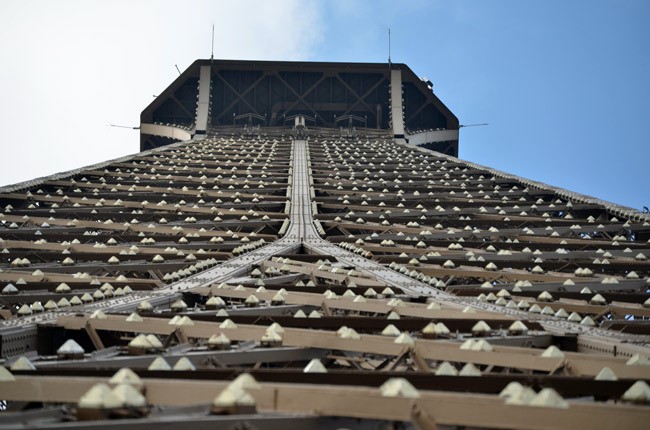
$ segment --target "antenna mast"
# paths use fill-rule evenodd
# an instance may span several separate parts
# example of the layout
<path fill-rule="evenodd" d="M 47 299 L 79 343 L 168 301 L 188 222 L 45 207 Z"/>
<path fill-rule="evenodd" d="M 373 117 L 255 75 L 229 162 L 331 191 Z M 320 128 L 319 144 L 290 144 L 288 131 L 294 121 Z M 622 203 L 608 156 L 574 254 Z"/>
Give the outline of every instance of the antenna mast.
<path fill-rule="evenodd" d="M 212 37 L 211 52 L 211 56 L 210 61 L 211 59 L 211 66 L 213 61 L 214 55 L 214 23 L 212 26 Z"/>
<path fill-rule="evenodd" d="M 392 29 L 388 28 L 388 57 L 389 69 L 391 66 L 391 30 Z"/>
<path fill-rule="evenodd" d="M 487 123 L 479 123 L 475 124 L 471 124 L 463 125 L 459 125 L 459 128 L 472 127 L 482 126 L 486 126 L 490 124 Z"/>

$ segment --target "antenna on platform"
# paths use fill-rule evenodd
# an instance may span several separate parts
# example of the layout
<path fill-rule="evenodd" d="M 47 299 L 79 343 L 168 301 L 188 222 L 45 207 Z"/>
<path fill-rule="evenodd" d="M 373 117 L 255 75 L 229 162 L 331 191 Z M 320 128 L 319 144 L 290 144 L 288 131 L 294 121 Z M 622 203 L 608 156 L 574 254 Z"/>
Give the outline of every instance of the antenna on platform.
<path fill-rule="evenodd" d="M 131 126 L 118 125 L 114 124 L 108 124 L 109 126 L 119 128 L 124 128 L 136 130 L 140 129 L 140 127 L 139 126 L 135 127 Z"/>
<path fill-rule="evenodd" d="M 181 72 L 176 63 L 175 65 L 174 65 L 179 74 L 180 76 L 181 74 Z"/>
<path fill-rule="evenodd" d="M 391 30 L 392 29 L 388 28 L 388 59 L 389 69 L 391 66 Z"/>
<path fill-rule="evenodd" d="M 480 123 L 476 124 L 472 124 L 464 125 L 460 125 L 459 128 L 472 127 L 482 126 L 486 126 L 490 124 L 487 123 Z"/>
<path fill-rule="evenodd" d="M 214 23 L 212 26 L 212 36 L 211 53 L 211 58 L 210 56 L 211 66 L 213 61 L 214 55 Z"/>

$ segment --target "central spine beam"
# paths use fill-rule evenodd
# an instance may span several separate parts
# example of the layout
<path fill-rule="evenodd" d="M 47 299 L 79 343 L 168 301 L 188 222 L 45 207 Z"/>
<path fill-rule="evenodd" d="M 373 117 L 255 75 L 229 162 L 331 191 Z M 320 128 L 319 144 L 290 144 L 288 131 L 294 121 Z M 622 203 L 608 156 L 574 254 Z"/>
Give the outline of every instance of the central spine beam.
<path fill-rule="evenodd" d="M 291 223 L 288 235 L 290 239 L 293 239 L 300 243 L 312 238 L 316 233 L 312 223 L 313 216 L 311 210 L 311 203 L 309 185 L 309 174 L 307 166 L 307 142 L 304 140 L 294 140 L 293 145 L 293 167 L 291 202 L 291 215 L 290 219 Z"/>

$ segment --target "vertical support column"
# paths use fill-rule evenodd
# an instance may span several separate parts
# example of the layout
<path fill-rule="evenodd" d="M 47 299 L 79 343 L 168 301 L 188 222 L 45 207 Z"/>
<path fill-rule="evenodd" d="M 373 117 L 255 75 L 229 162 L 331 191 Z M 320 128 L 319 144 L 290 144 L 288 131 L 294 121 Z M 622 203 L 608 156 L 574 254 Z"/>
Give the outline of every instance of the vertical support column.
<path fill-rule="evenodd" d="M 206 134 L 208 126 L 208 121 L 210 110 L 211 73 L 211 66 L 201 66 L 200 70 L 199 87 L 199 91 L 197 104 L 195 126 L 196 134 Z"/>
<path fill-rule="evenodd" d="M 377 117 L 376 124 L 376 128 L 377 130 L 381 129 L 382 117 L 382 108 L 380 104 L 377 104 L 376 107 L 376 119 Z"/>
<path fill-rule="evenodd" d="M 404 127 L 404 121 L 402 101 L 402 81 L 401 70 L 395 70 L 391 70 L 391 82 L 390 86 L 391 90 L 391 120 L 393 133 L 394 137 L 403 138 L 405 134 Z"/>

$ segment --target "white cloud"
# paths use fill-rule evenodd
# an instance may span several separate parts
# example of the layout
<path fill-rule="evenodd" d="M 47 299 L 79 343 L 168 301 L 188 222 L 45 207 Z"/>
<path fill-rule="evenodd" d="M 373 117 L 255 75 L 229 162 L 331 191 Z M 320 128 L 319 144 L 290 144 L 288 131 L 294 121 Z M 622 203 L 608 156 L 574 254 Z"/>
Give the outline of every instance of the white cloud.
<path fill-rule="evenodd" d="M 109 123 L 138 126 L 140 111 L 177 76 L 174 63 L 182 70 L 198 58 L 210 58 L 211 26 L 215 24 L 215 58 L 286 60 L 308 60 L 320 40 L 322 25 L 319 6 L 313 1 L 192 1 L 188 2 L 119 0 L 107 2 L 65 1 L 17 1 L 0 3 L 0 53 L 3 65 L 0 71 L 0 186 L 86 165 L 139 151 L 139 139 L 136 131 L 108 127 Z"/>

